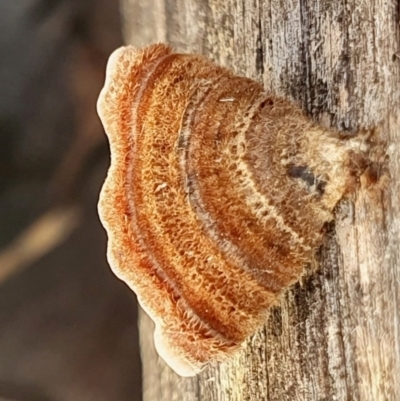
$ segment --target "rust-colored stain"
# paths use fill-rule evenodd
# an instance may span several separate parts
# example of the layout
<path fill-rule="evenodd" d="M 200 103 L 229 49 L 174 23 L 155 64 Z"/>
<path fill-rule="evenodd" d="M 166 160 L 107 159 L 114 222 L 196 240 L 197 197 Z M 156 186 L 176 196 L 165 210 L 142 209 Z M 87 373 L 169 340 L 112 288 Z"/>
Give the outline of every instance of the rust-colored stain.
<path fill-rule="evenodd" d="M 333 218 L 332 210 L 343 195 L 354 187 L 362 161 L 359 141 L 340 139 L 336 133 L 317 125 L 294 104 L 265 91 L 260 83 L 234 74 L 202 56 L 177 54 L 167 45 L 157 44 L 140 50 L 129 46 L 115 51 L 109 60 L 105 85 L 98 102 L 98 110 L 110 142 L 112 157 L 110 169 L 102 191 L 99 205 L 100 217 L 109 235 L 108 257 L 114 272 L 135 291 L 142 306 L 156 323 L 155 342 L 159 353 L 176 372 L 184 376 L 196 375 L 207 363 L 223 361 L 239 349 L 244 340 L 263 324 L 270 306 L 276 303 L 282 291 L 300 278 L 323 238 L 323 225 Z"/>

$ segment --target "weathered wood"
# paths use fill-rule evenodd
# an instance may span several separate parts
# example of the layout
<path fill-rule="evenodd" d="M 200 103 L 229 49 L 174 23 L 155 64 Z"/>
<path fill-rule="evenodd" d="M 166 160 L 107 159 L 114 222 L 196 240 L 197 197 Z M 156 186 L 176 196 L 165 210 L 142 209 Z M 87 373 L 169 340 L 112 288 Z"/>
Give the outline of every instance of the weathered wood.
<path fill-rule="evenodd" d="M 328 234 L 326 244 L 321 251 L 319 268 L 283 296 L 280 306 L 273 309 L 265 326 L 246 343 L 242 353 L 231 361 L 208 369 L 196 378 L 184 379 L 176 376 L 157 356 L 153 347 L 151 322 L 143 313 L 140 320 L 141 340 L 144 374 L 144 400 L 230 400 L 316 400 L 396 401 L 400 399 L 400 215 L 400 60 L 399 3 L 393 0 L 348 0 L 344 1 L 312 0 L 189 0 L 164 0 L 142 1 L 124 0 L 124 10 L 140 10 L 139 14 L 131 12 L 126 20 L 126 32 L 130 42 L 138 46 L 159 40 L 168 41 L 181 51 L 202 53 L 246 76 L 263 81 L 266 88 L 298 101 L 314 119 L 344 131 L 375 129 L 376 150 L 371 157 L 386 164 L 380 173 L 389 178 L 386 186 L 380 184 L 370 187 L 366 181 L 353 197 L 342 202 L 338 208 L 336 222 Z M 145 34 L 141 35 L 144 21 L 152 21 L 161 28 L 146 25 Z"/>

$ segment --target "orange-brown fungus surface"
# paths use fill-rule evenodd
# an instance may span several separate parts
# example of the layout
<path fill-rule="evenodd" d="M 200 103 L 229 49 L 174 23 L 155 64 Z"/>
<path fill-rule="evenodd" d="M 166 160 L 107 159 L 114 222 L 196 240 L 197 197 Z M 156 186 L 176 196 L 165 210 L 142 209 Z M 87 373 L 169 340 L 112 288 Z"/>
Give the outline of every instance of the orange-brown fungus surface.
<path fill-rule="evenodd" d="M 197 374 L 207 363 L 223 361 L 239 348 L 243 341 L 263 324 L 270 306 L 277 302 L 282 291 L 299 279 L 323 238 L 323 225 L 331 219 L 334 206 L 353 183 L 355 173 L 348 168 L 352 145 L 338 139 L 337 134 L 316 125 L 294 104 L 264 91 L 261 84 L 239 76 L 201 56 L 176 54 L 167 45 L 157 44 L 140 50 L 129 46 L 116 50 L 109 59 L 105 84 L 98 101 L 98 111 L 109 139 L 111 150 L 111 165 L 101 194 L 99 206 L 100 216 L 109 236 L 108 257 L 114 272 L 135 291 L 142 306 L 156 324 L 155 341 L 158 352 L 175 371 L 184 376 Z"/>

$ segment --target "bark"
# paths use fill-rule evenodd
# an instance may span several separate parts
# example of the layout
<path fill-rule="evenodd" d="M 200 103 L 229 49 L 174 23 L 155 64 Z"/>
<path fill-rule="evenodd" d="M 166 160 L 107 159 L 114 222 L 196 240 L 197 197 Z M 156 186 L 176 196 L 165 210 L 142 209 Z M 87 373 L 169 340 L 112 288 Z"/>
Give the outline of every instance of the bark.
<path fill-rule="evenodd" d="M 371 157 L 380 164 L 380 182 L 370 185 L 364 180 L 359 190 L 338 206 L 335 223 L 330 228 L 325 245 L 319 254 L 319 266 L 283 296 L 280 305 L 272 310 L 264 328 L 247 341 L 241 353 L 230 362 L 208 368 L 197 377 L 189 379 L 178 378 L 158 357 L 153 346 L 151 321 L 142 313 L 140 324 L 144 379 L 144 400 L 216 400 L 316 400 L 396 401 L 400 399 L 400 245 L 400 63 L 399 2 L 392 0 L 343 0 L 334 2 L 326 0 L 161 0 L 143 1 L 124 0 L 123 9 L 127 17 L 125 28 L 127 42 L 140 46 L 156 41 L 167 41 L 180 51 L 202 53 L 246 76 L 262 81 L 266 88 L 299 102 L 315 120 L 350 134 L 363 129 L 374 131 L 375 147 Z"/>

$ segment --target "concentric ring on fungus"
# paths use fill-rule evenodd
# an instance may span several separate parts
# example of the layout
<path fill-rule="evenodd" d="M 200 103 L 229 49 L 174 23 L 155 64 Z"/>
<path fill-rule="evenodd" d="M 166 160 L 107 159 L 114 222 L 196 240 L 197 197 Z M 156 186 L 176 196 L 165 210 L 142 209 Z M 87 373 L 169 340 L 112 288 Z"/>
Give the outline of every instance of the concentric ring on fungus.
<path fill-rule="evenodd" d="M 323 238 L 323 225 L 333 218 L 332 210 L 341 197 L 353 186 L 356 173 L 351 167 L 352 141 L 340 141 L 337 134 L 315 124 L 294 104 L 265 91 L 259 83 L 232 73 L 201 56 L 175 54 L 168 45 L 156 44 L 140 50 L 129 46 L 116 50 L 109 59 L 105 84 L 98 101 L 98 111 L 110 141 L 111 165 L 100 197 L 99 212 L 109 237 L 108 258 L 114 272 L 135 291 L 140 303 L 156 324 L 155 341 L 158 352 L 178 374 L 188 376 L 198 373 L 207 363 L 226 359 L 265 322 L 268 308 L 277 302 L 282 291 L 298 280 Z"/>

